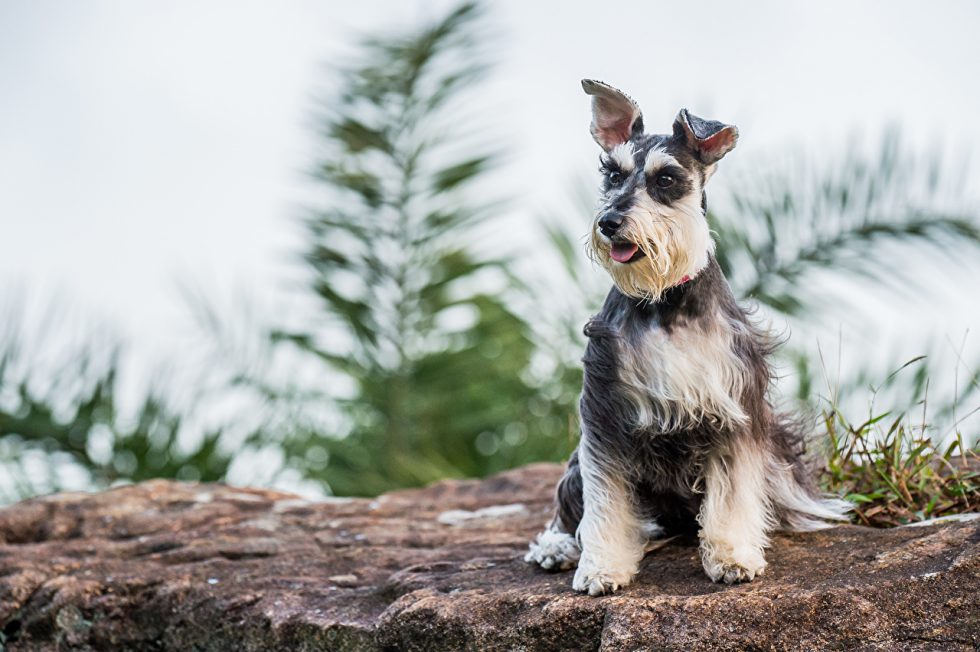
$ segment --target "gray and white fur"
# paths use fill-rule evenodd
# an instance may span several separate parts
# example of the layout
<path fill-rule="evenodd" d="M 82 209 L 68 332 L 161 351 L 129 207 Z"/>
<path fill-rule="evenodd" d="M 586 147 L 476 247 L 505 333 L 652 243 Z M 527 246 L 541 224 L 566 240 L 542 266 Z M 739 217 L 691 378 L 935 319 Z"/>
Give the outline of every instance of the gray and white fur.
<path fill-rule="evenodd" d="M 580 441 L 557 488 L 557 510 L 551 524 L 531 544 L 526 560 L 552 570 L 576 568 L 572 588 L 597 596 L 630 584 L 651 539 L 667 532 L 698 531 L 702 564 L 710 580 L 730 583 L 752 580 L 766 569 L 764 552 L 774 529 L 813 530 L 846 518 L 847 502 L 820 496 L 805 456 L 803 431 L 797 422 L 775 411 L 769 397 L 772 374 L 768 360 L 775 344 L 736 301 L 713 255 L 714 247 L 707 224 L 705 186 L 721 158 L 736 145 L 737 128 L 680 111 L 669 135 L 645 135 L 640 108 L 625 94 L 605 84 L 586 80 L 582 85 L 593 101 L 592 135 L 602 148 L 603 193 L 590 238 L 590 255 L 608 271 L 615 282 L 601 310 L 584 328 L 589 341 L 585 354 Z"/>

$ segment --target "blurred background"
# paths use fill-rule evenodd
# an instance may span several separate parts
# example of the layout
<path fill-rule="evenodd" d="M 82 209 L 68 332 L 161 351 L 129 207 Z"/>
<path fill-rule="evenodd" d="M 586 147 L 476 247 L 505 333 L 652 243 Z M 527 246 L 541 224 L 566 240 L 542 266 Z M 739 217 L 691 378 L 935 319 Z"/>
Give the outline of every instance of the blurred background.
<path fill-rule="evenodd" d="M 562 461 L 575 445 L 583 323 L 601 304 L 609 279 L 584 256 L 600 153 L 588 133 L 589 103 L 578 82 L 584 77 L 606 80 L 638 99 L 650 131 L 666 132 L 679 108 L 740 126 L 741 140 L 707 188 L 719 259 L 733 286 L 786 341 L 778 359 L 777 400 L 811 419 L 817 448 L 832 459 L 828 489 L 854 492 L 833 475 L 845 449 L 930 446 L 949 458 L 977 446 L 980 360 L 980 182 L 971 159 L 980 148 L 978 71 L 980 6 L 973 2 L 756 3 L 736 11 L 724 2 L 491 3 L 425 2 L 169 2 L 0 0 L 0 504 L 55 490 L 92 489 L 159 476 L 279 487 L 309 495 L 369 495 L 449 477 L 479 476 L 533 461 Z"/>

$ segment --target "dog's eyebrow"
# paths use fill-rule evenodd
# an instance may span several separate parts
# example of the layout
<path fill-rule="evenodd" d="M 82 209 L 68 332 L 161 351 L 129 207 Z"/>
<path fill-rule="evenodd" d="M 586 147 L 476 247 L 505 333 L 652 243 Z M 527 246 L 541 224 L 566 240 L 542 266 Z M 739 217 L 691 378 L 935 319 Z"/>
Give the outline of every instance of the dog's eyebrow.
<path fill-rule="evenodd" d="M 620 170 L 627 173 L 631 172 L 635 169 L 634 152 L 634 147 L 632 142 L 625 142 L 611 149 L 608 155 L 611 162 L 618 166 Z"/>
<path fill-rule="evenodd" d="M 659 169 L 669 166 L 675 166 L 680 167 L 678 160 L 660 148 L 653 148 L 647 153 L 644 164 L 644 173 L 649 174 Z"/>

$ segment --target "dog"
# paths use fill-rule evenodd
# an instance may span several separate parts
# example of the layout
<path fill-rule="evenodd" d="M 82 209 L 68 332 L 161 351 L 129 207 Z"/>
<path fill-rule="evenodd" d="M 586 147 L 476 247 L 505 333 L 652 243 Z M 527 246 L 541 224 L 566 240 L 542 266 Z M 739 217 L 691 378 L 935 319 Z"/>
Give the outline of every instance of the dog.
<path fill-rule="evenodd" d="M 769 397 L 772 374 L 768 360 L 776 343 L 736 301 L 714 255 L 714 243 L 708 226 L 705 188 L 721 159 L 737 145 L 738 128 L 680 110 L 668 135 L 645 134 L 641 109 L 628 95 L 604 83 L 585 79 L 582 84 L 592 103 L 591 133 L 601 150 L 601 199 L 589 240 L 589 255 L 609 273 L 614 283 L 600 312 L 586 326 L 580 441 L 557 488 L 555 517 L 531 544 L 525 560 L 550 570 L 576 569 L 572 589 L 596 596 L 630 585 L 651 542 L 666 533 L 697 532 L 703 569 L 712 581 L 730 583 L 750 581 L 764 572 L 770 533 L 779 527 L 800 531 L 819 529 L 847 519 L 848 503 L 820 495 L 806 454 L 804 430 L 797 421 L 776 411 Z"/>

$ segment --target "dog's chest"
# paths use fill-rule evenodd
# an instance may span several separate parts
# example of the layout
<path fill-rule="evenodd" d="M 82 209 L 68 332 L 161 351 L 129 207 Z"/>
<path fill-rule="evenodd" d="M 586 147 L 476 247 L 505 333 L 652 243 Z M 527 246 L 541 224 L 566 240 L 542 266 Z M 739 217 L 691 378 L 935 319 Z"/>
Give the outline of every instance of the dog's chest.
<path fill-rule="evenodd" d="M 731 429 L 747 419 L 740 402 L 745 379 L 745 368 L 733 350 L 733 334 L 730 324 L 720 319 L 667 330 L 653 321 L 638 328 L 625 327 L 619 339 L 620 379 L 636 409 L 637 426 L 667 431 L 690 427 L 709 419 L 715 425 Z"/>

